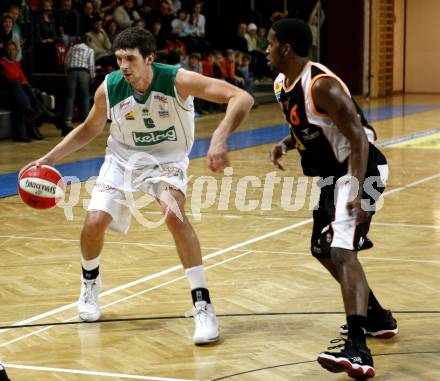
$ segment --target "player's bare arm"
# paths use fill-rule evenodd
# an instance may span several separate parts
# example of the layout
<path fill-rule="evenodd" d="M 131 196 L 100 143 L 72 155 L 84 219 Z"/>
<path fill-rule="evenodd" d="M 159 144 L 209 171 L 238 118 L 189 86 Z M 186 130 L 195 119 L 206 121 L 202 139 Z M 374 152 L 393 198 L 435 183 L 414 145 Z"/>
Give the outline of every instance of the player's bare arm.
<path fill-rule="evenodd" d="M 316 109 L 323 111 L 331 118 L 342 133 L 349 141 L 351 145 L 350 163 L 351 173 L 357 180 L 359 185 L 357 197 L 347 205 L 351 213 L 354 208 L 357 214 L 358 223 L 365 222 L 368 217 L 367 213 L 361 209 L 361 203 L 363 184 L 367 166 L 369 149 L 368 140 L 363 127 L 361 124 L 354 105 L 351 99 L 336 79 L 329 77 L 323 77 L 317 80 L 312 90 L 313 97 Z"/>
<path fill-rule="evenodd" d="M 252 96 L 247 92 L 224 81 L 211 78 L 190 71 L 180 70 L 176 77 L 176 88 L 181 98 L 185 99 L 191 95 L 211 102 L 228 104 L 225 116 L 213 134 L 207 156 L 209 168 L 214 171 L 220 171 L 229 165 L 227 154 L 227 138 L 240 124 L 244 119 L 254 103 Z"/>
<path fill-rule="evenodd" d="M 105 126 L 107 118 L 107 107 L 104 90 L 104 82 L 97 90 L 94 97 L 94 104 L 86 120 L 66 136 L 63 140 L 44 156 L 37 160 L 29 164 L 22 169 L 20 173 L 32 165 L 52 165 L 68 155 L 79 150 L 86 145 L 102 132 Z"/>

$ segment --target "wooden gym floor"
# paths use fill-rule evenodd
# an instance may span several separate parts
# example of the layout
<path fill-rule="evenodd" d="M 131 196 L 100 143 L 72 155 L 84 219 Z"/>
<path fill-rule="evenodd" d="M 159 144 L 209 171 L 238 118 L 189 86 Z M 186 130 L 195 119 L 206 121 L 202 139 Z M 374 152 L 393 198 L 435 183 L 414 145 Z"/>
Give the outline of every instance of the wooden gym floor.
<path fill-rule="evenodd" d="M 274 169 L 268 161 L 269 144 L 251 146 L 230 153 L 234 174 L 228 211 L 217 209 L 222 178 L 209 172 L 204 158 L 193 159 L 190 164 L 191 184 L 188 195 L 187 211 L 200 239 L 211 293 L 221 326 L 221 342 L 196 348 L 191 341 L 193 322 L 183 315 L 192 306 L 184 271 L 179 267 L 172 238 L 164 226 L 148 230 L 135 220 L 127 236 L 108 232 L 101 263 L 104 285 L 101 301 L 103 308 L 102 322 L 92 324 L 78 324 L 75 305 L 80 287 L 79 236 L 85 214 L 82 202 L 90 198 L 83 182 L 79 201 L 67 218 L 63 209 L 36 211 L 25 206 L 16 195 L 0 198 L 0 326 L 0 356 L 6 364 L 11 378 L 16 381 L 163 380 L 271 380 L 348 380 L 345 375 L 328 373 L 315 361 L 317 354 L 327 348 L 330 339 L 338 337 L 338 326 L 345 321 L 339 287 L 309 253 L 309 238 L 311 227 L 309 204 L 296 211 L 287 211 L 289 193 L 282 194 L 282 184 L 275 185 L 271 208 L 242 211 L 236 206 L 237 182 L 244 176 L 254 176 L 255 185 Z M 375 246 L 361 255 L 370 285 L 384 306 L 392 310 L 399 323 L 400 335 L 390 340 L 369 339 L 377 373 L 376 379 L 385 381 L 440 380 L 438 328 L 440 324 L 440 133 L 440 96 L 410 95 L 363 103 L 377 121 L 373 123 L 390 165 L 391 174 L 383 208 L 375 217 L 370 234 Z M 27 162 L 42 155 L 60 139 L 55 128 L 46 124 L 41 131 L 49 138 L 29 144 L 0 141 L 0 174 L 16 172 Z M 252 111 L 242 130 L 256 130 L 284 122 L 278 105 L 264 105 Z M 218 187 L 213 206 L 201 209 L 201 219 L 195 213 L 197 198 L 191 187 L 201 176 L 211 176 Z M 105 134 L 89 146 L 65 160 L 71 162 L 101 156 L 105 145 Z M 209 137 L 220 115 L 209 115 L 197 121 L 197 138 Z M 276 175 L 296 178 L 301 175 L 297 154 L 293 151 L 283 160 L 288 171 Z M 246 201 L 263 199 L 262 187 L 248 186 Z M 159 221 L 158 208 L 151 203 L 142 215 L 149 221 Z M 395 110 L 390 114 L 375 115 L 376 110 Z M 0 189 L 6 186 L 7 176 L 0 176 Z"/>

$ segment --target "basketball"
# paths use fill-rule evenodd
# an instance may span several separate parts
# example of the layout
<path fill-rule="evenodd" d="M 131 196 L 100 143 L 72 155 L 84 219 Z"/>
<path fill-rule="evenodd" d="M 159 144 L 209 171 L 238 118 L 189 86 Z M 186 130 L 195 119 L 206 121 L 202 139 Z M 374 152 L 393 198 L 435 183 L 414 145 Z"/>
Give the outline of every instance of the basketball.
<path fill-rule="evenodd" d="M 55 168 L 45 165 L 40 166 L 32 166 L 24 171 L 19 178 L 18 189 L 22 200 L 30 207 L 38 209 L 47 209 L 55 206 L 58 202 L 64 198 L 65 186 L 61 175 Z"/>

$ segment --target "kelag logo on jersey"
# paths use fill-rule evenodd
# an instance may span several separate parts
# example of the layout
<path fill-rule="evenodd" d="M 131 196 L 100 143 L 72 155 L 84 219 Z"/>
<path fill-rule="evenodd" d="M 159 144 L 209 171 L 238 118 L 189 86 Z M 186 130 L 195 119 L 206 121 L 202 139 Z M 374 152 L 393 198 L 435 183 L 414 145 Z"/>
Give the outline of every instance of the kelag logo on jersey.
<path fill-rule="evenodd" d="M 133 132 L 132 134 L 134 142 L 136 146 L 145 146 L 158 144 L 165 141 L 176 141 L 177 139 L 176 132 L 174 126 L 167 129 L 162 131 L 142 132 Z"/>

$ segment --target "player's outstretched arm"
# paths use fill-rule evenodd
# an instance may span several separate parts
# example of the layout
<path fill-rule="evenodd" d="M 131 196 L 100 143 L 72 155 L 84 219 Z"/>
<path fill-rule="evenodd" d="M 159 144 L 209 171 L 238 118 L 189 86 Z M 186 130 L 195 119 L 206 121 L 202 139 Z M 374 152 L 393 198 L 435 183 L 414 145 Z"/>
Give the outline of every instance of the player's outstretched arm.
<path fill-rule="evenodd" d="M 25 166 L 20 172 L 20 173 L 32 165 L 52 165 L 68 155 L 80 149 L 86 145 L 98 135 L 100 134 L 105 126 L 107 118 L 107 107 L 103 83 L 100 85 L 95 94 L 94 100 L 94 104 L 90 112 L 85 121 L 68 134 L 63 140 L 44 156 Z"/>
<path fill-rule="evenodd" d="M 212 102 L 227 104 L 227 109 L 224 117 L 217 128 L 213 133 L 209 150 L 207 155 L 209 168 L 214 171 L 220 171 L 229 165 L 227 154 L 227 138 L 240 124 L 244 119 L 252 107 L 254 101 L 251 95 L 245 91 L 224 81 L 211 78 L 190 71 L 180 70 L 177 75 L 176 80 L 176 88 L 180 97 L 186 99 L 189 95 Z"/>

